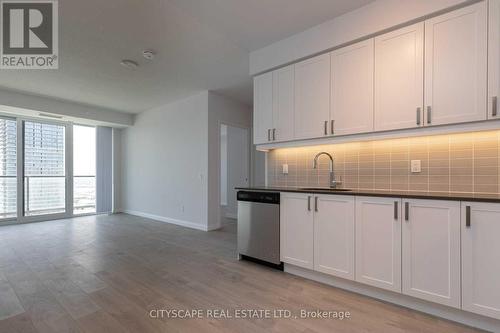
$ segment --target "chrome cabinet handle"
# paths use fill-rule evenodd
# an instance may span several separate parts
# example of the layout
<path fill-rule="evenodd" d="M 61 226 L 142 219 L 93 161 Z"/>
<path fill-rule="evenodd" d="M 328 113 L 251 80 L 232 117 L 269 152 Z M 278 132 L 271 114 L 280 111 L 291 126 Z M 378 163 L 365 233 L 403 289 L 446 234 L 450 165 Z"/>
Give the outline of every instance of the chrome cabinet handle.
<path fill-rule="evenodd" d="M 397 220 L 398 220 L 398 201 L 395 201 L 394 204 L 394 219 Z"/>
<path fill-rule="evenodd" d="M 328 121 L 324 121 L 324 135 L 328 135 L 328 128 L 327 130 L 328 125 Z"/>
<path fill-rule="evenodd" d="M 497 116 L 497 106 L 498 108 L 497 101 L 497 96 L 493 96 L 492 99 L 492 116 Z"/>
<path fill-rule="evenodd" d="M 417 107 L 416 112 L 416 123 L 419 127 L 421 124 L 421 108 L 419 107 Z"/>
<path fill-rule="evenodd" d="M 405 221 L 409 221 L 409 202 L 405 202 Z"/>
<path fill-rule="evenodd" d="M 331 120 L 330 125 L 331 134 L 333 135 L 334 133 L 334 128 L 335 120 Z"/>
<path fill-rule="evenodd" d="M 427 124 L 431 124 L 432 119 L 431 118 L 431 114 L 432 110 L 431 106 L 427 106 Z"/>
<path fill-rule="evenodd" d="M 470 206 L 466 206 L 466 227 L 469 228 L 471 227 L 471 208 Z"/>
<path fill-rule="evenodd" d="M 275 141 L 276 139 L 276 129 L 274 128 L 272 132 L 272 140 Z"/>
<path fill-rule="evenodd" d="M 268 129 L 268 141 L 271 141 L 271 129 Z"/>
<path fill-rule="evenodd" d="M 308 196 L 308 211 L 311 211 L 311 196 Z"/>
<path fill-rule="evenodd" d="M 318 198 L 319 197 L 315 196 L 315 212 L 318 212 Z"/>

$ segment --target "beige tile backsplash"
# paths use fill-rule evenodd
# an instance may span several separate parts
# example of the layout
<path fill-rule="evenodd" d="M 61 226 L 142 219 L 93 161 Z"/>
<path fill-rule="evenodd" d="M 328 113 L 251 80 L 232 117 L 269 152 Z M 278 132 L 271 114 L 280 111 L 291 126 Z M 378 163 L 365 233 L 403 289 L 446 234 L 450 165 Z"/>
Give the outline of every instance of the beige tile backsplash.
<path fill-rule="evenodd" d="M 268 152 L 268 186 L 328 186 L 328 158 L 324 156 L 320 157 L 318 170 L 312 168 L 313 157 L 320 151 L 330 152 L 335 160 L 334 164 L 336 175 L 342 177 L 343 187 L 357 189 L 402 190 L 448 192 L 500 193 L 500 130 L 492 131 L 432 136 L 324 145 L 307 147 L 278 149 Z M 410 172 L 410 160 L 421 160 L 421 172 L 415 175 Z M 285 162 L 289 167 L 289 175 L 282 174 L 282 166 Z"/>

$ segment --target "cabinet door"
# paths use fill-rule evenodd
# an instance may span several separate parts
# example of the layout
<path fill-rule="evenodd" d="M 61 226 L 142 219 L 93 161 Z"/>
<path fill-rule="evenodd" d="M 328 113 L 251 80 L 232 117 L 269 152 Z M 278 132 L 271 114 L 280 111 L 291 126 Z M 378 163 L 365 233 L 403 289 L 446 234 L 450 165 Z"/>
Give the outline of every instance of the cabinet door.
<path fill-rule="evenodd" d="M 500 118 L 500 37 L 500 0 L 489 0 L 489 24 L 488 35 L 489 35 L 488 50 L 488 119 Z"/>
<path fill-rule="evenodd" d="M 331 120 L 335 122 L 330 124 L 330 134 L 342 135 L 369 132 L 373 131 L 373 95 L 374 53 L 373 38 L 337 50 L 331 53 Z"/>
<path fill-rule="evenodd" d="M 328 135 L 327 126 L 330 119 L 330 54 L 324 54 L 295 64 L 295 129 L 294 134 L 296 139 L 301 139 L 314 138 Z"/>
<path fill-rule="evenodd" d="M 270 141 L 273 117 L 273 74 L 271 72 L 254 77 L 254 111 L 253 115 L 254 127 L 254 144 L 260 144 L 267 143 Z"/>
<path fill-rule="evenodd" d="M 281 261 L 308 269 L 313 269 L 313 227 L 313 194 L 289 193 L 281 193 L 280 208 L 280 227 Z"/>
<path fill-rule="evenodd" d="M 423 99 L 424 23 L 422 22 L 379 36 L 375 38 L 375 63 L 374 126 L 377 131 L 409 128 L 423 126 Z"/>
<path fill-rule="evenodd" d="M 355 199 L 353 196 L 315 195 L 314 238 L 314 270 L 339 277 L 354 280 L 354 227 Z"/>
<path fill-rule="evenodd" d="M 500 204 L 471 202 L 462 202 L 462 309 L 483 315 L 495 318 L 500 320 L 500 258 L 499 260 L 500 246 L 499 238 L 500 232 Z"/>
<path fill-rule="evenodd" d="M 404 218 L 402 223 L 403 289 L 404 294 L 460 309 L 460 202 L 454 201 L 420 200 L 403 200 Z"/>
<path fill-rule="evenodd" d="M 291 65 L 275 71 L 273 73 L 273 134 L 273 141 L 285 141 L 292 140 L 294 137 L 294 67 Z"/>
<path fill-rule="evenodd" d="M 486 2 L 480 2 L 473 5 L 427 20 L 425 26 L 425 125 L 435 125 L 475 121 L 486 119 L 487 81 L 487 13 Z"/>
<path fill-rule="evenodd" d="M 356 265 L 356 281 L 377 287 L 397 292 L 401 292 L 401 198 L 356 197 L 356 223 L 355 227 L 356 233 L 355 259 Z"/>

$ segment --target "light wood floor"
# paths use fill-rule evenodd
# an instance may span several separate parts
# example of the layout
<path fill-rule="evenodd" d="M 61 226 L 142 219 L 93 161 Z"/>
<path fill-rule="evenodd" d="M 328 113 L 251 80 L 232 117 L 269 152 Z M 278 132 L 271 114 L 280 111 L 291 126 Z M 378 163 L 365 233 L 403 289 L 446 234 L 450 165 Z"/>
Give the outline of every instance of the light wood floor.
<path fill-rule="evenodd" d="M 193 332 L 399 332 L 477 332 L 469 328 L 300 278 L 251 263 L 236 261 L 235 225 L 228 225 L 219 231 L 207 233 L 122 214 L 110 216 L 87 217 L 30 224 L 0 227 L 0 332 Z M 272 319 L 254 320 L 230 319 L 226 320 L 206 319 L 151 319 L 148 312 L 155 308 L 170 309 L 286 309 L 298 313 L 300 309 L 350 311 L 351 319 L 342 321 L 329 319 Z"/>

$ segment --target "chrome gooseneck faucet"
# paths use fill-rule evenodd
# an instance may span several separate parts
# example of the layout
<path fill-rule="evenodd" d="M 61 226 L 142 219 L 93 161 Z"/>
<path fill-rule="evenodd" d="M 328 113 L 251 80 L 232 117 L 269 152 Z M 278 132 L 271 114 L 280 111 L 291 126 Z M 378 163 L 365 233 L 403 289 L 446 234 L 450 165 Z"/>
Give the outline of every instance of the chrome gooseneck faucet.
<path fill-rule="evenodd" d="M 317 169 L 318 160 L 321 155 L 325 155 L 329 157 L 329 185 L 330 188 L 337 188 L 337 186 L 342 184 L 342 182 L 341 181 L 337 181 L 335 176 L 334 169 L 334 161 L 332 155 L 326 152 L 319 152 L 315 157 L 313 163 L 313 169 Z"/>

